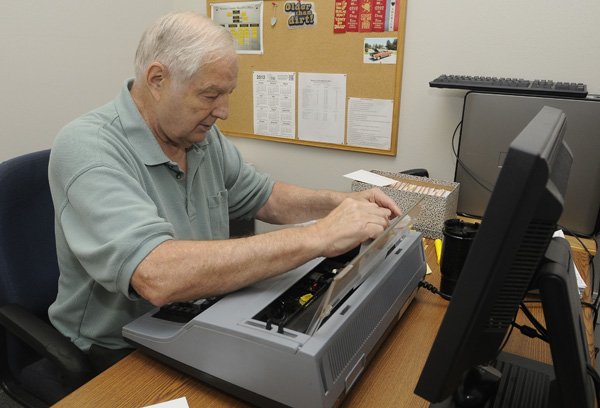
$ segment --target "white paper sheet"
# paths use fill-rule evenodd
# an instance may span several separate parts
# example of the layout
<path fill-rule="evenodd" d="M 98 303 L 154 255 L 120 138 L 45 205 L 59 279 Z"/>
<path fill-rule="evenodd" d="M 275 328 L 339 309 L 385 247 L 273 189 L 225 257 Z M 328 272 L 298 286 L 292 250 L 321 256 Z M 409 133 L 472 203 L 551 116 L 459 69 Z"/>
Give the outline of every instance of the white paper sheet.
<path fill-rule="evenodd" d="M 339 74 L 298 73 L 298 138 L 302 140 L 323 142 L 337 144 L 344 144 L 346 86 L 346 74 Z"/>
<path fill-rule="evenodd" d="M 347 141 L 349 145 L 390 150 L 391 146 L 391 139 L 393 107 L 393 101 L 384 99 L 349 98 L 348 103 L 348 110 Z"/>
<path fill-rule="evenodd" d="M 386 177 L 364 170 L 358 170 L 351 173 L 344 175 L 344 177 L 381 187 L 390 185 L 398 181 L 387 177 Z"/>
<path fill-rule="evenodd" d="M 159 403 L 144 407 L 145 408 L 189 408 L 189 406 L 186 397 L 182 397 L 177 399 L 176 399 L 160 403 Z"/>

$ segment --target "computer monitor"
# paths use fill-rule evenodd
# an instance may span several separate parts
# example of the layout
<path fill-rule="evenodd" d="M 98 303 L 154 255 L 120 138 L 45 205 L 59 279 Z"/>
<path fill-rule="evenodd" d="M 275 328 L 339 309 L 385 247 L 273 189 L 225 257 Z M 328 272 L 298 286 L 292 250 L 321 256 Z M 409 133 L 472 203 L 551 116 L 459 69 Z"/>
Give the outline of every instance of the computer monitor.
<path fill-rule="evenodd" d="M 579 300 L 568 243 L 552 238 L 562 211 L 572 158 L 571 152 L 564 141 L 566 117 L 560 109 L 544 106 L 510 145 L 480 226 L 467 257 L 447 310 L 415 390 L 416 394 L 439 406 L 550 406 L 550 401 L 559 404 L 551 406 L 593 407 L 593 386 L 587 371 L 589 362 Z M 501 350 L 519 308 L 527 293 L 534 285 L 540 290 L 553 362 L 553 367 L 506 353 Z M 527 405 L 534 400 L 542 401 L 540 405 Z M 502 405 L 492 405 L 493 400 L 502 401 Z M 529 402 L 517 399 L 527 397 Z"/>

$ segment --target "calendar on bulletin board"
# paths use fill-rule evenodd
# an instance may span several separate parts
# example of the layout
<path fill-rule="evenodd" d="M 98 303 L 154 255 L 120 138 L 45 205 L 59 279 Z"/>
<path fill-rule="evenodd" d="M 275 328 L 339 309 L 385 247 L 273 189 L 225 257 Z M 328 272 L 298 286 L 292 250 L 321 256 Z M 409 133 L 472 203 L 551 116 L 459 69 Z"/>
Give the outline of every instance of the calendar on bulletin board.
<path fill-rule="evenodd" d="M 208 16 L 229 30 L 237 45 L 240 67 L 237 87 L 230 98 L 229 118 L 218 125 L 225 135 L 386 155 L 396 155 L 406 16 L 406 1 L 386 0 L 346 0 L 292 1 L 280 0 L 276 1 L 231 1 L 207 2 Z"/>

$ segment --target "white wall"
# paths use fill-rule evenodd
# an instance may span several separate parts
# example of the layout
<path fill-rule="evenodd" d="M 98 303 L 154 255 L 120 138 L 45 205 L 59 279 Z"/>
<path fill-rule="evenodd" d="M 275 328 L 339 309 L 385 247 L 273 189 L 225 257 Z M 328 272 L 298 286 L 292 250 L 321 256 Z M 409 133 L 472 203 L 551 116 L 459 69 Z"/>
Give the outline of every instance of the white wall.
<path fill-rule="evenodd" d="M 348 189 L 351 183 L 340 176 L 357 168 L 391 170 L 419 167 L 429 168 L 431 176 L 449 180 L 453 179 L 454 163 L 450 146 L 451 135 L 461 116 L 463 91 L 429 88 L 428 82 L 442 73 L 475 74 L 587 82 L 590 93 L 600 93 L 600 36 L 596 19 L 600 16 L 600 1 L 586 0 L 566 3 L 560 0 L 506 0 L 502 1 L 456 0 L 452 1 L 410 0 L 408 6 L 403 83 L 400 110 L 397 157 L 391 157 L 238 138 L 233 139 L 250 163 L 280 179 L 310 187 Z M 33 150 L 50 147 L 55 134 L 67 121 L 113 98 L 126 78 L 132 75 L 133 54 L 141 32 L 156 17 L 172 9 L 190 9 L 205 10 L 205 1 L 177 0 L 168 1 L 58 0 L 47 2 L 28 0 L 5 0 L 0 3 L 0 161 Z"/>
<path fill-rule="evenodd" d="M 141 34 L 148 24 L 159 16 L 173 9 L 192 9 L 205 10 L 205 3 L 180 0 L 162 1 L 132 0 L 93 0 L 89 1 L 71 0 L 40 1 L 34 0 L 2 0 L 0 7 L 0 161 L 31 151 L 50 147 L 55 135 L 62 126 L 79 115 L 105 103 L 116 96 L 125 79 L 133 76 L 133 56 Z"/>

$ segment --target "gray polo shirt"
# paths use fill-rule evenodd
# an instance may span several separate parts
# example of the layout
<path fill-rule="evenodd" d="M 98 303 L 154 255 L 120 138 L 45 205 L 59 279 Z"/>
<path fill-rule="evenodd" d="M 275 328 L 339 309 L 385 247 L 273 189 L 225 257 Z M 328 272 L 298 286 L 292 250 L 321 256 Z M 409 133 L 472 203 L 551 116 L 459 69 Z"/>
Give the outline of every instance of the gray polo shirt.
<path fill-rule="evenodd" d="M 60 274 L 58 297 L 49 310 L 50 322 L 84 351 L 93 343 L 110 348 L 128 347 L 121 335 L 121 327 L 152 308 L 151 304 L 130 292 L 130 280 L 133 272 L 142 259 L 159 244 L 169 239 L 186 239 L 203 240 L 229 238 L 229 219 L 250 218 L 265 204 L 272 191 L 273 181 L 269 176 L 258 173 L 243 161 L 237 149 L 214 126 L 203 142 L 195 144 L 187 153 L 188 172 L 184 174 L 175 162 L 171 162 L 162 151 L 137 109 L 129 93 L 133 80 L 128 80 L 115 100 L 77 119 L 61 130 L 52 147 L 49 169 L 49 178 L 56 214 L 56 240 Z"/>

